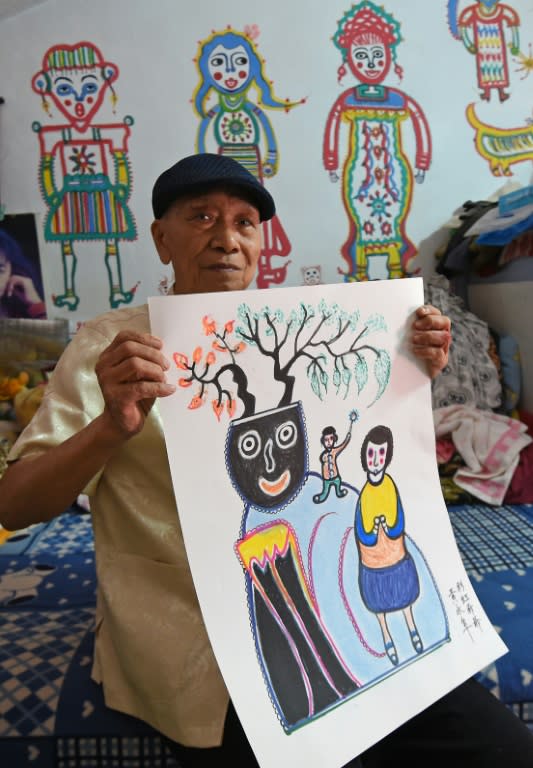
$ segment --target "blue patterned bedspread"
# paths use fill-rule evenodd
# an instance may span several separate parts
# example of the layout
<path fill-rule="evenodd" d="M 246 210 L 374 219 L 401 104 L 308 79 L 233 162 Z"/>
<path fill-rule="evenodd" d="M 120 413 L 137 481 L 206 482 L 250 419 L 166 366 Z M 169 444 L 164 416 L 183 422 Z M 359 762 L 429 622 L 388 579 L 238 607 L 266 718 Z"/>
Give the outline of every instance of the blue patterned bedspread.
<path fill-rule="evenodd" d="M 177 764 L 165 748 L 160 737 L 152 729 L 136 720 L 106 708 L 100 687 L 90 679 L 95 621 L 96 579 L 92 530 L 89 515 L 73 510 L 46 524 L 38 524 L 11 536 L 0 548 L 0 768 L 151 768 L 176 768 Z"/>
<path fill-rule="evenodd" d="M 528 723 L 533 726 L 533 505 L 512 505 L 493 507 L 482 504 L 466 504 L 448 507 L 459 550 L 475 591 L 489 618 L 508 647 L 510 651 L 479 674 L 479 679 Z"/>

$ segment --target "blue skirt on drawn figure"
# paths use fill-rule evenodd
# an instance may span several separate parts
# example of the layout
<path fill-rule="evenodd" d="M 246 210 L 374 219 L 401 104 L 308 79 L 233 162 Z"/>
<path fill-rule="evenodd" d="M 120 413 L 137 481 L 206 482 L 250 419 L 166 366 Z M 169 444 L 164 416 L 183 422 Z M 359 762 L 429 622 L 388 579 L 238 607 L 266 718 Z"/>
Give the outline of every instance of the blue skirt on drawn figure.
<path fill-rule="evenodd" d="M 359 570 L 359 555 L 353 532 L 353 516 L 359 493 L 345 482 L 348 493 L 345 497 L 330 499 L 320 508 L 311 499 L 322 487 L 318 473 L 308 472 L 306 482 L 294 500 L 282 509 L 269 512 L 249 505 L 244 511 L 242 535 L 235 547 L 245 572 L 250 621 L 258 659 L 269 695 L 284 730 L 289 733 L 344 702 L 413 661 L 431 652 L 450 639 L 447 619 L 439 593 L 425 558 L 413 541 L 406 536 L 406 544 L 412 563 L 400 566 L 406 576 L 415 572 L 418 581 L 410 580 L 410 599 L 419 586 L 421 592 L 415 602 L 418 632 L 423 639 L 423 650 L 416 652 L 401 609 L 388 614 L 389 629 L 394 636 L 398 663 L 393 665 L 384 648 L 383 637 L 375 614 L 365 604 L 356 577 Z"/>

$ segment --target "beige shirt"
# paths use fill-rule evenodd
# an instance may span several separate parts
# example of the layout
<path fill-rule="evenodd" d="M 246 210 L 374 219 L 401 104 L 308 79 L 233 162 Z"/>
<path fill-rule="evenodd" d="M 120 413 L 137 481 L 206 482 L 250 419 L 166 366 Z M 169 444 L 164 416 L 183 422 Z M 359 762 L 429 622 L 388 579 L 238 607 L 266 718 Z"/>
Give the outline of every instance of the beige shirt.
<path fill-rule="evenodd" d="M 128 441 L 84 490 L 90 497 L 95 540 L 98 586 L 95 654 L 92 677 L 103 684 L 106 705 L 142 719 L 175 741 L 192 746 L 213 746 L 220 743 L 229 696 L 209 643 L 188 564 L 172 486 L 161 421 L 156 402 L 140 434 Z M 144 306 L 110 311 L 85 324 L 68 345 L 51 378 L 40 408 L 9 453 L 9 460 L 39 454 L 60 443 L 90 423 L 103 409 L 103 398 L 93 369 L 100 353 L 121 330 L 149 331 L 148 308 Z"/>

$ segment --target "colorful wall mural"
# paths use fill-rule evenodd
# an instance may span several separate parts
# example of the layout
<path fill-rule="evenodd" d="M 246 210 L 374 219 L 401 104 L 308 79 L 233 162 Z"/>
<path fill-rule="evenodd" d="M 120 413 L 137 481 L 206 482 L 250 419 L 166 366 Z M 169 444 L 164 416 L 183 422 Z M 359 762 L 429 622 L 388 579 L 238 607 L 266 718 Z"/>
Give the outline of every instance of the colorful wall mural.
<path fill-rule="evenodd" d="M 385 83 L 391 68 L 401 81 L 402 70 L 397 61 L 397 47 L 401 41 L 400 24 L 385 9 L 365 0 L 348 10 L 339 21 L 333 41 L 343 57 L 338 72 L 339 84 L 349 72 L 357 82 L 337 98 L 328 114 L 324 137 L 323 162 L 332 182 L 339 182 L 339 168 L 342 162 L 342 201 L 349 220 L 349 233 L 341 251 L 349 269 L 343 273 L 345 281 L 371 279 L 371 259 L 386 257 L 386 276 L 393 278 L 401 277 L 410 271 L 410 263 L 416 254 L 416 245 L 407 237 L 406 224 L 413 192 L 413 180 L 422 183 L 431 161 L 431 138 L 428 122 L 422 109 L 414 99 L 402 91 Z M 415 171 L 402 146 L 403 122 L 410 119 L 416 138 Z M 341 127 L 343 123 L 348 125 L 349 135 L 345 146 L 341 146 Z"/>
<path fill-rule="evenodd" d="M 199 120 L 196 147 L 197 152 L 216 152 L 233 157 L 246 167 L 263 183 L 278 174 L 280 162 L 280 149 L 267 110 L 282 110 L 286 112 L 305 102 L 305 98 L 295 101 L 278 99 L 274 93 L 272 82 L 267 79 L 265 64 L 256 47 L 259 28 L 255 24 L 241 33 L 230 27 L 225 30 L 211 33 L 209 37 L 200 42 L 196 62 L 198 68 L 199 82 L 194 94 L 193 105 Z M 284 283 L 290 260 L 276 266 L 276 257 L 286 259 L 292 251 L 291 242 L 277 214 L 269 221 L 263 223 L 263 244 L 256 281 L 258 289 Z"/>
<path fill-rule="evenodd" d="M 77 309 L 80 299 L 76 284 L 77 255 L 74 243 L 97 239 L 102 245 L 108 280 L 108 298 L 111 309 L 132 302 L 137 286 L 125 291 L 123 286 L 119 247 L 119 240 L 134 240 L 136 236 L 135 220 L 128 204 L 131 188 L 131 174 L 128 153 L 128 141 L 133 118 L 127 115 L 123 121 L 101 123 L 97 118 L 104 97 L 109 93 L 114 107 L 117 99 L 113 84 L 120 74 L 117 65 L 105 60 L 101 52 L 93 43 L 84 41 L 73 45 L 63 44 L 54 45 L 45 52 L 41 69 L 32 79 L 33 90 L 40 95 L 43 108 L 51 124 L 43 125 L 36 120 L 31 126 L 38 136 L 40 156 L 39 179 L 42 195 L 47 208 L 44 226 L 44 239 L 60 245 L 64 280 L 61 292 L 53 295 L 54 306 L 72 311 Z M 66 121 L 59 121 L 52 111 L 50 101 Z"/>
<path fill-rule="evenodd" d="M 158 173 L 181 157 L 196 152 L 221 152 L 243 162 L 275 197 L 278 215 L 263 227 L 264 244 L 255 287 L 303 286 L 430 274 L 434 267 L 433 237 L 462 201 L 493 195 L 506 178 L 527 185 L 533 157 L 533 107 L 530 96 L 533 30 L 527 0 L 443 0 L 430 10 L 425 0 L 341 3 L 309 14 L 306 4 L 293 3 L 272 9 L 231 0 L 222 8 L 208 1 L 196 18 L 183 18 L 170 0 L 164 0 L 146 21 L 144 4 L 131 0 L 127 21 L 114 5 L 97 0 L 77 27 L 68 19 L 66 0 L 58 0 L 0 25 L 0 61 L 11 73 L 2 94 L 2 203 L 7 215 L 33 214 L 38 228 L 44 296 L 49 316 L 68 317 L 73 326 L 106 309 L 139 303 L 172 287 L 172 271 L 158 264 L 150 234 L 150 192 Z M 23 51 L 14 48 L 10 38 L 32 40 Z M 146 63 L 155 57 L 162 60 L 154 75 Z M 128 32 L 118 37 L 116 31 L 124 21 Z M 44 111 L 39 117 L 37 95 Z"/>

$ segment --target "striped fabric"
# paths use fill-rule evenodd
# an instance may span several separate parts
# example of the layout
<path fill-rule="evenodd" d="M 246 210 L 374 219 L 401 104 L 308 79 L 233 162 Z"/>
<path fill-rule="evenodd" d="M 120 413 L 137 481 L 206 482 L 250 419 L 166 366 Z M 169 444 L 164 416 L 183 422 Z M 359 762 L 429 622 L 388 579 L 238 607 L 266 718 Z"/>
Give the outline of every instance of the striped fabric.
<path fill-rule="evenodd" d="M 61 199 L 55 207 L 51 208 L 45 224 L 45 240 L 116 238 L 135 239 L 135 228 L 132 215 L 122 200 L 118 198 L 106 177 L 102 175 L 91 176 L 89 181 L 78 184 L 66 184 Z"/>
<path fill-rule="evenodd" d="M 67 47 L 64 48 L 58 47 L 50 51 L 46 59 L 46 68 L 51 69 L 60 69 L 90 67 L 101 61 L 97 51 L 93 46 L 83 45 L 75 48 Z"/>
<path fill-rule="evenodd" d="M 511 505 L 495 507 L 483 504 L 463 504 L 449 507 L 450 518 L 458 546 L 465 568 L 469 574 L 513 569 L 520 570 L 533 567 L 533 505 Z"/>
<path fill-rule="evenodd" d="M 230 157 L 238 162 L 243 166 L 258 179 L 262 179 L 261 162 L 257 145 L 249 145 L 225 144 L 220 147 L 219 154 Z"/>

